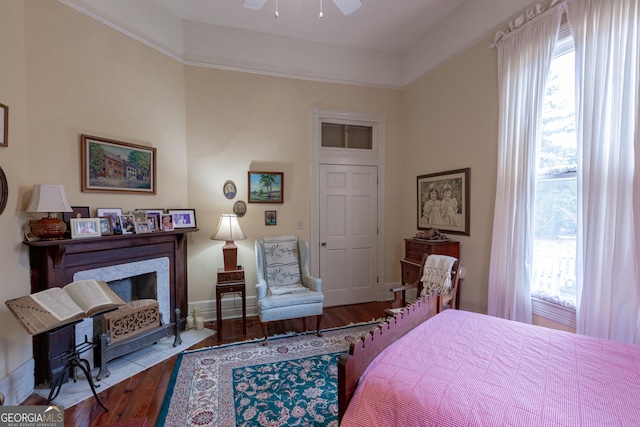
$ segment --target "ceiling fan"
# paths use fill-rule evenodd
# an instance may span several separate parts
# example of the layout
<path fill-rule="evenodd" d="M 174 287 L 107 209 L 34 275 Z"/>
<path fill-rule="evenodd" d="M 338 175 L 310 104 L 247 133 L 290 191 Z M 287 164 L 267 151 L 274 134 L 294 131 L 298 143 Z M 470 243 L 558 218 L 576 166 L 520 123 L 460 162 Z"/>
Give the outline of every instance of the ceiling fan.
<path fill-rule="evenodd" d="M 362 4 L 360 0 L 332 0 L 333 2 L 340 10 L 345 16 L 350 14 L 354 12 L 359 9 Z M 260 10 L 265 4 L 268 0 L 245 0 L 243 6 L 246 8 L 254 10 Z M 276 0 L 276 6 L 275 17 L 278 18 L 279 17 L 278 6 L 278 0 Z M 323 18 L 322 5 L 322 0 L 320 0 L 320 11 L 319 18 Z"/>

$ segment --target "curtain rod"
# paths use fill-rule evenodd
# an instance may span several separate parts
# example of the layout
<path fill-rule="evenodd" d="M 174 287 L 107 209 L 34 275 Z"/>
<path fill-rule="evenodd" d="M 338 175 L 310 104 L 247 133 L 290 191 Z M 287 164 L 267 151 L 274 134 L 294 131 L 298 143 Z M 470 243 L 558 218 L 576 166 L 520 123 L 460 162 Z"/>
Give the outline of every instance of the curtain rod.
<path fill-rule="evenodd" d="M 569 0 L 562 1 L 558 0 L 552 0 L 549 6 L 545 8 L 541 3 L 536 4 L 520 14 L 516 18 L 509 22 L 508 27 L 504 30 L 497 31 L 495 35 L 494 42 L 487 46 L 487 49 L 495 48 L 499 42 L 517 33 L 522 29 L 526 27 L 529 23 L 549 14 L 558 7 L 564 9 L 564 6 Z"/>

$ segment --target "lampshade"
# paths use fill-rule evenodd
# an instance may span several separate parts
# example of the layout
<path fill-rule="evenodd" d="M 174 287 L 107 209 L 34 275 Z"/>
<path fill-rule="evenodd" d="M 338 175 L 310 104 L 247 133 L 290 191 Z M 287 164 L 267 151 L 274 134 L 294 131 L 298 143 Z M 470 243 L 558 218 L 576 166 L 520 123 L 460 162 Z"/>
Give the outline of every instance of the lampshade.
<path fill-rule="evenodd" d="M 49 213 L 54 212 L 71 212 L 73 211 L 67 200 L 64 186 L 60 185 L 35 184 L 34 186 L 31 200 L 25 212 L 45 212 Z"/>
<path fill-rule="evenodd" d="M 25 212 L 48 212 L 47 216 L 36 221 L 30 221 L 30 226 L 31 232 L 41 239 L 53 240 L 62 238 L 67 229 L 66 224 L 61 220 L 51 216 L 51 212 L 73 212 L 67 200 L 65 190 L 62 185 L 53 185 L 37 184 L 34 185 L 32 197 L 28 206 Z"/>
<path fill-rule="evenodd" d="M 223 247 L 224 269 L 226 271 L 238 270 L 237 261 L 237 246 L 232 242 L 235 240 L 244 240 L 246 238 L 241 229 L 237 220 L 237 215 L 233 214 L 222 214 L 216 232 L 209 239 L 226 241 L 226 243 Z"/>
<path fill-rule="evenodd" d="M 218 226 L 216 232 L 209 238 L 213 240 L 230 241 L 243 240 L 247 238 L 243 233 L 240 227 L 237 219 L 237 215 L 233 214 L 222 214 L 220 218 Z"/>

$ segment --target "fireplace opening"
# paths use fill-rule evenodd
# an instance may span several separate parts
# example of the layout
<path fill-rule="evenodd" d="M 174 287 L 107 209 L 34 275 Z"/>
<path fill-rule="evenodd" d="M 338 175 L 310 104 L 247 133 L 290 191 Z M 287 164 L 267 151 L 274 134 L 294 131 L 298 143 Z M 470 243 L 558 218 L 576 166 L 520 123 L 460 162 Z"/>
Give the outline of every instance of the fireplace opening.
<path fill-rule="evenodd" d="M 126 302 L 129 302 L 140 299 L 157 299 L 157 272 L 150 272 L 143 274 L 118 280 L 107 282 L 108 286 Z"/>
<path fill-rule="evenodd" d="M 133 301 L 150 299 L 157 300 L 158 296 L 157 283 L 157 272 L 155 271 L 134 276 L 107 282 L 107 284 L 126 304 Z M 103 321 L 104 314 L 100 314 L 93 317 L 93 325 L 94 337 L 104 332 Z"/>

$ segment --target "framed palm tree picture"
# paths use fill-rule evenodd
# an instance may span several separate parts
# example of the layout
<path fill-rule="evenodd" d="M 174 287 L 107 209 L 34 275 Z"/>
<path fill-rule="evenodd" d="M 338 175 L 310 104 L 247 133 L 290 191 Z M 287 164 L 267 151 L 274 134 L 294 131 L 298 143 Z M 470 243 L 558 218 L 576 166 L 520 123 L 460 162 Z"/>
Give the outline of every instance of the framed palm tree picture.
<path fill-rule="evenodd" d="M 283 173 L 279 172 L 257 172 L 249 171 L 248 174 L 249 192 L 248 203 L 283 203 Z"/>

